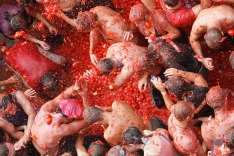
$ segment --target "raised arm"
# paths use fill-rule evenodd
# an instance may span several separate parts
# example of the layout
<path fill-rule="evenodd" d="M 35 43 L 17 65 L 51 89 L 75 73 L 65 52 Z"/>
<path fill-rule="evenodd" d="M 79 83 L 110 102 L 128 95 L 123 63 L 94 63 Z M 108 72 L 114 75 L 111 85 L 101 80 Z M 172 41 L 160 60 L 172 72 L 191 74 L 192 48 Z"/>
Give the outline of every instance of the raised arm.
<path fill-rule="evenodd" d="M 125 65 L 124 66 L 121 71 L 116 77 L 113 84 L 112 83 L 113 88 L 110 90 L 117 90 L 119 88 L 125 83 L 129 80 L 134 73 L 135 71 L 133 66 L 132 63 L 128 63 Z"/>
<path fill-rule="evenodd" d="M 92 63 L 96 68 L 98 61 L 96 55 L 94 54 L 93 53 L 97 46 L 98 45 L 99 39 L 101 35 L 101 30 L 98 28 L 95 29 L 90 32 L 90 47 L 89 51 L 90 57 Z"/>
<path fill-rule="evenodd" d="M 15 74 L 13 77 L 12 75 L 9 79 L 1 81 L 0 80 L 0 85 L 3 85 L 15 83 L 19 82 L 19 76 L 18 78 Z"/>
<path fill-rule="evenodd" d="M 59 9 L 57 13 L 54 14 L 57 16 L 62 19 L 66 22 L 74 27 L 76 27 L 76 19 L 72 19 L 67 16 L 60 10 Z"/>
<path fill-rule="evenodd" d="M 178 70 L 174 68 L 170 68 L 168 69 L 164 72 L 165 76 L 179 76 L 189 81 L 195 83 L 193 84 L 199 86 L 204 87 L 208 87 L 208 85 L 206 81 L 203 77 L 202 75 L 196 73 L 184 71 L 182 70 Z"/>
<path fill-rule="evenodd" d="M 165 86 L 162 82 L 162 80 L 158 77 L 153 76 L 151 79 L 151 81 L 156 88 L 160 91 L 162 95 L 167 108 L 171 113 L 173 113 L 173 109 L 174 103 L 169 96 L 166 91 Z"/>
<path fill-rule="evenodd" d="M 32 42 L 40 45 L 43 49 L 48 50 L 50 49 L 50 46 L 45 43 L 44 41 L 40 40 L 37 39 L 31 36 L 31 35 L 26 34 L 22 37 L 25 38 L 27 40 L 31 41 Z"/>
<path fill-rule="evenodd" d="M 84 135 L 80 134 L 79 133 L 78 139 L 77 137 L 75 148 L 76 146 L 77 155 L 84 156 L 89 156 L 89 155 L 86 149 L 83 144 L 84 144 Z"/>
<path fill-rule="evenodd" d="M 17 102 L 21 105 L 25 113 L 27 114 L 28 118 L 26 130 L 24 132 L 24 136 L 16 143 L 15 144 L 15 148 L 18 149 L 19 149 L 25 145 L 30 139 L 31 128 L 35 118 L 36 114 L 36 113 L 32 105 L 23 92 L 19 91 L 18 91 L 14 94 L 16 94 L 16 98 Z"/>

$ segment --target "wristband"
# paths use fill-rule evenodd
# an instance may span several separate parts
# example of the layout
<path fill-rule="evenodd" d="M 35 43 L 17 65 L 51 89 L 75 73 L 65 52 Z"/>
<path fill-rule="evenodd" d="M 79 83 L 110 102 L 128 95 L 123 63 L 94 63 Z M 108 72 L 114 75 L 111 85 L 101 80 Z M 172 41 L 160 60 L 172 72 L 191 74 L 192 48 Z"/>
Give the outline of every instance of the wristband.
<path fill-rule="evenodd" d="M 160 93 L 163 95 L 163 96 L 167 94 L 167 93 L 168 92 L 164 91 Z"/>

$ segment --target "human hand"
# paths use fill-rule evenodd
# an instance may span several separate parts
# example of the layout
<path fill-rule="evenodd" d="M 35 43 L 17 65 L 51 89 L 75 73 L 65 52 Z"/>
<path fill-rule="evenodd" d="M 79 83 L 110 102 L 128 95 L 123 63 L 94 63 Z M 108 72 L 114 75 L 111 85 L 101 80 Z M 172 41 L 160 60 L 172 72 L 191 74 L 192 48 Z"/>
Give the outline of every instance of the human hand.
<path fill-rule="evenodd" d="M 154 133 L 152 131 L 148 130 L 143 130 L 142 133 L 143 135 L 147 137 L 148 136 L 150 136 Z"/>
<path fill-rule="evenodd" d="M 53 34 L 57 35 L 58 31 L 56 28 L 51 25 L 48 27 L 50 33 Z"/>
<path fill-rule="evenodd" d="M 159 77 L 152 76 L 151 80 L 150 80 L 157 89 L 161 92 L 165 92 L 166 90 L 165 91 L 165 86 L 162 82 L 161 78 Z"/>
<path fill-rule="evenodd" d="M 30 137 L 25 135 L 21 138 L 21 139 L 14 144 L 15 151 L 22 149 L 20 148 L 25 148 L 26 146 L 25 145 L 30 141 Z"/>
<path fill-rule="evenodd" d="M 213 70 L 214 68 L 213 63 L 213 59 L 211 58 L 202 58 L 202 62 L 205 67 L 209 70 Z"/>
<path fill-rule="evenodd" d="M 93 65 L 96 66 L 98 64 L 98 60 L 95 54 L 90 54 L 90 58 Z"/>
<path fill-rule="evenodd" d="M 180 76 L 180 71 L 175 68 L 170 68 L 168 69 L 164 72 L 165 77 L 166 76 Z"/>
<path fill-rule="evenodd" d="M 147 86 L 147 77 L 145 78 L 146 77 L 142 77 L 138 82 L 138 88 L 141 93 L 142 91 L 142 87 L 144 91 L 145 90 Z"/>
<path fill-rule="evenodd" d="M 15 76 L 12 76 L 8 79 L 7 80 L 8 83 L 16 83 L 20 81 L 20 79 L 17 75 L 13 75 Z"/>
<path fill-rule="evenodd" d="M 44 41 L 40 41 L 39 44 L 43 49 L 48 50 L 50 49 L 50 46 L 45 43 Z"/>
<path fill-rule="evenodd" d="M 25 94 L 27 98 L 32 98 L 37 96 L 35 96 L 36 92 L 36 91 L 31 88 L 32 89 L 28 89 L 23 93 Z"/>
<path fill-rule="evenodd" d="M 129 41 L 133 39 L 134 36 L 132 31 L 125 31 L 124 30 L 123 35 L 125 41 Z"/>
<path fill-rule="evenodd" d="M 83 77 L 86 81 L 87 80 L 94 74 L 91 69 L 90 70 L 86 70 L 84 74 L 83 73 Z"/>
<path fill-rule="evenodd" d="M 78 92 L 78 93 L 81 97 L 85 97 L 88 96 L 88 88 L 87 81 L 85 81 L 85 80 L 82 76 L 82 78 L 77 81 L 77 79 L 73 87 L 73 90 Z"/>

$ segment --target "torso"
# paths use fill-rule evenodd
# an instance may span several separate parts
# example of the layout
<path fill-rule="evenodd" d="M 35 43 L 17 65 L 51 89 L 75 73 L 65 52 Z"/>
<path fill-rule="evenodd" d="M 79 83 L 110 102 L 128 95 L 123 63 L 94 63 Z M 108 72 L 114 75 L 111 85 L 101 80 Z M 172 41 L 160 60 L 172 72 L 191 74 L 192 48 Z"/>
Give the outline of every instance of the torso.
<path fill-rule="evenodd" d="M 117 144 L 122 143 L 122 132 L 127 128 L 130 126 L 135 126 L 143 130 L 145 127 L 143 119 L 137 114 L 136 114 L 131 106 L 124 102 L 116 101 L 112 104 L 112 109 L 113 109 L 112 113 L 112 117 L 110 123 L 109 122 L 109 127 L 105 130 L 104 134 L 104 138 L 106 139 L 108 143 L 110 143 L 114 145 L 119 145 Z"/>

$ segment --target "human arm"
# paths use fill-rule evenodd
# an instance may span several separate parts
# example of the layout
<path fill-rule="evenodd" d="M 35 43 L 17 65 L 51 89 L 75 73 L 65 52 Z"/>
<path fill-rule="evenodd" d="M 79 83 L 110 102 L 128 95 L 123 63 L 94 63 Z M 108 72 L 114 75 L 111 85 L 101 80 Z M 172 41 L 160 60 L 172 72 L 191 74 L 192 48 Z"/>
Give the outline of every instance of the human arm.
<path fill-rule="evenodd" d="M 193 84 L 199 86 L 204 87 L 208 87 L 208 85 L 206 81 L 203 77 L 202 75 L 196 73 L 184 71 L 182 70 L 178 70 L 174 68 L 170 68 L 168 69 L 164 72 L 165 76 L 179 76 L 189 81 L 195 83 Z"/>
<path fill-rule="evenodd" d="M 12 123 L 9 122 L 2 118 L 0 118 L 0 129 L 1 129 L 3 130 L 15 139 L 17 140 L 21 139 L 24 135 L 24 133 L 20 131 L 17 130 Z"/>
<path fill-rule="evenodd" d="M 96 68 L 96 66 L 98 62 L 96 55 L 94 54 L 93 53 L 97 46 L 99 41 L 99 39 L 101 35 L 101 30 L 98 28 L 95 29 L 90 32 L 90 47 L 89 51 L 90 57 L 92 63 Z"/>
<path fill-rule="evenodd" d="M 57 34 L 58 30 L 53 26 L 52 27 L 51 23 L 44 18 L 41 13 L 38 12 L 36 8 L 34 9 L 29 6 L 26 7 L 27 14 L 29 14 L 29 15 L 34 17 L 38 20 L 42 22 L 46 25 L 49 30 L 50 33 L 53 34 Z"/>
<path fill-rule="evenodd" d="M 29 89 L 27 89 L 24 93 L 27 98 L 31 98 L 36 97 L 36 95 L 35 97 L 36 91 L 31 88 Z"/>
<path fill-rule="evenodd" d="M 84 156 L 89 156 L 89 155 L 83 144 L 84 144 L 84 135 L 80 134 L 79 135 L 76 141 L 75 148 L 76 146 L 77 155 Z"/>
<path fill-rule="evenodd" d="M 0 85 L 4 85 L 8 84 L 15 83 L 19 82 L 19 77 L 15 75 L 13 76 L 12 76 L 6 80 L 0 81 Z"/>
<path fill-rule="evenodd" d="M 121 71 L 116 77 L 112 85 L 114 87 L 110 90 L 117 90 L 119 88 L 125 83 L 129 80 L 134 73 L 135 71 L 133 66 L 132 63 L 126 63 L 128 64 L 124 65 L 122 69 L 121 70 Z"/>
<path fill-rule="evenodd" d="M 31 128 L 35 118 L 36 114 L 35 110 L 34 110 L 32 105 L 23 92 L 19 91 L 18 91 L 14 94 L 16 94 L 16 98 L 17 102 L 21 105 L 25 113 L 28 117 L 26 130 L 24 131 L 24 135 L 19 141 L 15 143 L 14 147 L 16 148 L 14 149 L 19 149 L 25 145 L 30 139 Z"/>
<path fill-rule="evenodd" d="M 60 10 L 57 10 L 59 11 L 55 13 L 56 16 L 62 19 L 66 22 L 74 27 L 76 27 L 76 19 L 72 19 L 67 16 Z"/>
<path fill-rule="evenodd" d="M 151 79 L 151 81 L 156 88 L 160 91 L 162 95 L 167 108 L 171 113 L 173 113 L 173 109 L 174 103 L 169 96 L 166 91 L 165 86 L 162 82 L 162 80 L 158 77 L 153 76 Z"/>
<path fill-rule="evenodd" d="M 90 100 L 88 92 L 88 88 L 87 81 L 82 81 L 82 83 L 80 83 L 79 88 L 77 91 L 78 93 L 81 97 L 83 102 L 84 108 L 86 108 L 90 106 Z"/>
<path fill-rule="evenodd" d="M 148 80 L 147 79 L 149 74 L 147 73 L 146 73 L 139 79 L 138 84 L 138 88 L 141 93 L 142 91 L 142 86 L 144 91 L 145 90 L 147 86 L 147 82 Z"/>
<path fill-rule="evenodd" d="M 43 49 L 47 50 L 51 49 L 49 48 L 51 47 L 44 42 L 45 41 L 39 40 L 35 38 L 30 35 L 26 35 L 26 34 L 22 37 L 25 38 L 27 40 L 31 41 L 32 42 L 40 45 Z"/>

